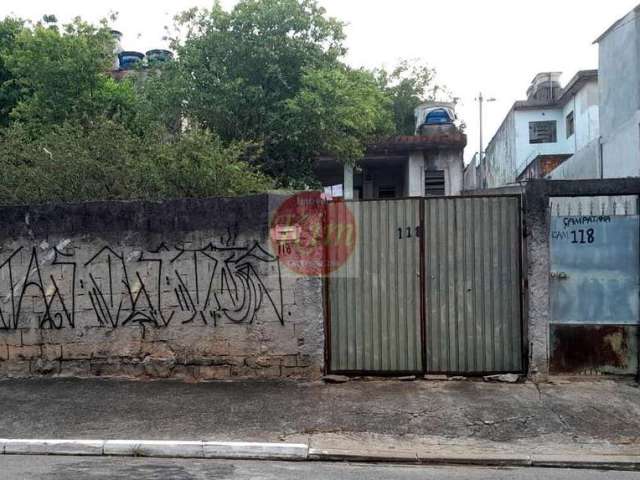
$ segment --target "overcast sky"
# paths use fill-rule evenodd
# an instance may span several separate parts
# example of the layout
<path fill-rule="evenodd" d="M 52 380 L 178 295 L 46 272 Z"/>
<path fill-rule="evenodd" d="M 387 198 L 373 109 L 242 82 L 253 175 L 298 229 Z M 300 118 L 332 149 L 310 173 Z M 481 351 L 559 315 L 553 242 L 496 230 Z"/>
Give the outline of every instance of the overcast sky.
<path fill-rule="evenodd" d="M 478 149 L 479 132 L 478 109 L 475 99 L 480 90 L 487 97 L 495 97 L 498 101 L 487 105 L 485 120 L 485 145 L 495 132 L 513 102 L 524 97 L 529 82 L 538 71 L 563 71 L 563 85 L 579 70 L 597 68 L 597 47 L 591 43 L 611 24 L 634 7 L 639 0 L 330 0 L 320 0 L 330 14 L 348 23 L 347 29 L 349 53 L 346 61 L 355 66 L 375 67 L 384 64 L 391 67 L 398 59 L 422 59 L 437 69 L 440 81 L 448 86 L 460 100 L 459 114 L 468 126 L 469 143 L 465 156 L 468 161 Z M 115 10 L 120 15 L 115 27 L 124 33 L 123 46 L 128 49 L 145 51 L 152 48 L 165 47 L 163 40 L 164 26 L 170 24 L 174 13 L 196 5 L 211 6 L 211 0 L 156 0 L 152 1 L 110 0 L 105 2 L 90 0 L 1 0 L 0 17 L 11 13 L 36 20 L 46 13 L 56 14 L 61 21 L 79 15 L 88 20 L 96 20 Z M 231 7 L 237 0 L 222 0 L 224 6 Z"/>

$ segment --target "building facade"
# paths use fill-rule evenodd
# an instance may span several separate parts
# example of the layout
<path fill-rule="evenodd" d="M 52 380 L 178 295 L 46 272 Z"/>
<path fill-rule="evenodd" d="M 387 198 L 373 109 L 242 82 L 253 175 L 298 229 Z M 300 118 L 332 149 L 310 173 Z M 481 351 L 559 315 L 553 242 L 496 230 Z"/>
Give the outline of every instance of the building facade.
<path fill-rule="evenodd" d="M 640 177 L 640 90 L 638 86 L 640 82 L 640 5 L 625 16 L 616 22 L 595 41 L 599 46 L 599 138 L 551 173 L 547 178 L 556 179 L 586 179 Z"/>
<path fill-rule="evenodd" d="M 602 154 L 602 178 L 636 177 L 640 175 L 640 5 L 608 29 L 603 35 L 596 40 L 599 46 L 599 66 L 601 74 L 600 91 L 600 115 Z"/>
<path fill-rule="evenodd" d="M 463 191 L 464 154 L 467 138 L 458 124 L 453 104 L 429 102 L 419 106 L 416 110 L 416 135 L 391 137 L 369 144 L 364 158 L 355 165 L 346 165 L 330 157 L 320 157 L 315 164 L 315 173 L 328 195 L 349 200 L 372 199 L 387 199 L 409 197 L 458 195 Z"/>
<path fill-rule="evenodd" d="M 465 190 L 493 188 L 514 184 L 534 178 L 543 178 L 573 156 L 596 145 L 599 137 L 598 72 L 594 70 L 579 71 L 562 89 L 559 79 L 561 74 L 557 72 L 544 72 L 535 76 L 527 92 L 527 100 L 515 102 L 496 133 L 489 143 L 481 162 L 477 157 L 466 170 L 476 169 L 476 176 L 468 172 Z"/>

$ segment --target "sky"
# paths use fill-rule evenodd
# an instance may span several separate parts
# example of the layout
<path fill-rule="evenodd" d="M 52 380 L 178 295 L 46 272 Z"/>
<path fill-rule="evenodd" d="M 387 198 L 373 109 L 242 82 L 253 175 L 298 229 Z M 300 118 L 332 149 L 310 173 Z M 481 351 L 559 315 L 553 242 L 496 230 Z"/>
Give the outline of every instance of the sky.
<path fill-rule="evenodd" d="M 526 89 L 536 73 L 544 71 L 563 71 L 563 86 L 578 70 L 597 68 L 599 51 L 593 41 L 613 23 L 633 8 L 640 0 L 325 0 L 319 0 L 329 14 L 346 22 L 348 55 L 345 60 L 355 67 L 393 66 L 401 59 L 424 61 L 437 70 L 439 82 L 447 86 L 459 100 L 458 114 L 467 126 L 468 144 L 464 157 L 468 161 L 479 148 L 479 119 L 477 99 L 479 91 L 487 98 L 496 98 L 495 102 L 485 104 L 484 141 L 486 145 L 500 125 L 513 102 L 526 97 Z M 123 32 L 123 48 L 143 51 L 167 46 L 163 38 L 165 25 L 171 25 L 174 14 L 193 6 L 209 7 L 213 0 L 156 0 L 149 2 L 126 0 L 111 0 L 104 2 L 88 0 L 0 0 L 0 18 L 10 14 L 37 20 L 44 14 L 54 13 L 62 22 L 78 16 L 95 21 L 113 12 L 120 13 L 114 27 Z M 223 7 L 231 8 L 237 0 L 222 0 Z"/>

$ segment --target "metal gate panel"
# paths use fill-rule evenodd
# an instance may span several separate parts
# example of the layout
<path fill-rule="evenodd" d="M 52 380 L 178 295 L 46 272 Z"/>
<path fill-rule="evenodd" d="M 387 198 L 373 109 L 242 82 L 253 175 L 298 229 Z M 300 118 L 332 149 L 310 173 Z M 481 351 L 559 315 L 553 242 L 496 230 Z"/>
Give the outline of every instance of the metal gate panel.
<path fill-rule="evenodd" d="M 636 325 L 640 323 L 640 282 L 639 265 L 640 261 L 639 246 L 640 218 L 636 215 L 622 216 L 560 216 L 551 218 L 551 263 L 550 296 L 552 323 L 593 324 L 625 324 Z"/>
<path fill-rule="evenodd" d="M 518 372 L 523 371 L 521 297 L 520 200 L 516 197 L 471 197 L 425 199 L 426 323 L 426 371 L 433 373 L 447 373 L 474 374 L 496 372 Z"/>
<path fill-rule="evenodd" d="M 406 199 L 369 202 L 350 202 L 346 204 L 353 215 L 357 226 L 356 246 L 352 255 L 340 269 L 330 274 L 327 285 L 330 317 L 330 368 L 331 372 L 410 373 L 421 372 L 423 368 L 420 317 L 420 207 L 421 199 Z M 343 220 L 327 218 L 329 223 Z M 326 255 L 332 255 L 329 248 Z"/>
<path fill-rule="evenodd" d="M 638 214 L 638 196 L 612 196 L 604 197 L 549 198 L 550 214 L 550 278 L 549 282 L 551 319 L 549 332 L 550 358 L 550 371 L 555 374 L 599 375 L 603 374 L 630 375 L 638 372 L 638 335 L 640 320 L 640 218 Z"/>

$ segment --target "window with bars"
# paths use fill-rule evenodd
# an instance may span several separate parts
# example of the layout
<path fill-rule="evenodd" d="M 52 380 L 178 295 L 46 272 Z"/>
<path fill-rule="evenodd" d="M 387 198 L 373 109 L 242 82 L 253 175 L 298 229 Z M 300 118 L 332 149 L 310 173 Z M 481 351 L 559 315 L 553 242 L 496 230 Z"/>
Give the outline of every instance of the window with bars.
<path fill-rule="evenodd" d="M 445 196 L 445 170 L 425 170 L 425 196 Z"/>
<path fill-rule="evenodd" d="M 387 199 L 396 198 L 396 190 L 395 186 L 383 185 L 385 186 L 379 186 L 378 191 L 378 198 L 381 199 Z"/>
<path fill-rule="evenodd" d="M 557 141 L 557 121 L 535 121 L 533 122 L 529 122 L 529 144 L 554 143 Z"/>

